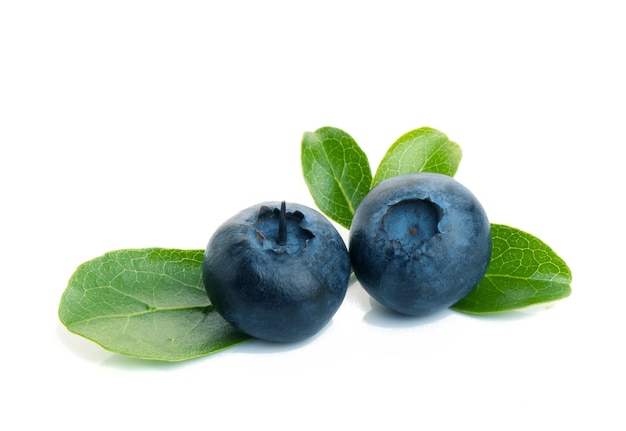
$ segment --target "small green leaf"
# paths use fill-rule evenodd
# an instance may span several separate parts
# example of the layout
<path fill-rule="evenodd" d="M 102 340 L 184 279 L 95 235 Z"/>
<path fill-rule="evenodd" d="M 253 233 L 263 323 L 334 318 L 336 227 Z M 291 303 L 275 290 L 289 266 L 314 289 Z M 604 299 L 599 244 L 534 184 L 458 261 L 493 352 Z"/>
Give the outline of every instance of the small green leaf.
<path fill-rule="evenodd" d="M 371 185 L 372 188 L 379 183 L 386 179 L 403 174 L 422 172 L 431 172 L 454 176 L 458 168 L 462 155 L 461 147 L 454 142 L 450 141 L 446 135 L 439 131 L 428 127 L 422 127 L 409 132 L 400 137 L 389 149 L 383 158 L 377 170 Z"/>
<path fill-rule="evenodd" d="M 202 276 L 203 251 L 151 248 L 112 251 L 80 265 L 71 277 L 67 287 L 62 296 L 59 308 L 59 319 L 70 331 L 93 341 L 110 351 L 137 358 L 170 361 L 179 361 L 204 355 L 221 350 L 246 340 L 248 336 L 236 330 L 214 310 L 203 287 Z"/>
<path fill-rule="evenodd" d="M 533 235 L 505 225 L 492 224 L 493 251 L 490 265 L 484 278 L 470 294 L 454 305 L 453 309 L 470 313 L 489 313 L 517 309 L 540 303 L 555 301 L 569 296 L 571 292 L 570 284 L 572 279 L 571 271 L 563 260 L 547 245 Z"/>
<path fill-rule="evenodd" d="M 301 160 L 304 179 L 316 205 L 323 213 L 343 226 L 349 228 L 356 208 L 364 196 L 369 192 L 372 176 L 369 163 L 365 154 L 352 137 L 340 129 L 329 127 L 324 127 L 312 132 L 304 132 L 301 148 Z"/>

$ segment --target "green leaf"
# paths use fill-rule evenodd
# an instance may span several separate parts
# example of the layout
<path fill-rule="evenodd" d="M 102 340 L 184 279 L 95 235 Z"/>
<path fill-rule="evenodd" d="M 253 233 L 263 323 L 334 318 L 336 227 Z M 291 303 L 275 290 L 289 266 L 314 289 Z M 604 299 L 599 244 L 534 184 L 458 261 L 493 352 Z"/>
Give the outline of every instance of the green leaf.
<path fill-rule="evenodd" d="M 446 135 L 439 131 L 428 127 L 422 127 L 409 132 L 400 137 L 389 149 L 383 158 L 377 170 L 371 185 L 372 188 L 379 183 L 386 179 L 403 174 L 422 172 L 431 172 L 454 176 L 458 168 L 462 155 L 461 147 L 454 142 L 450 141 Z"/>
<path fill-rule="evenodd" d="M 344 227 L 349 228 L 356 208 L 364 196 L 369 192 L 372 176 L 369 163 L 365 154 L 352 137 L 340 129 L 329 127 L 324 127 L 312 132 L 304 132 L 301 148 L 301 160 L 304 179 L 316 205 L 324 214 Z"/>
<path fill-rule="evenodd" d="M 547 245 L 533 235 L 505 225 L 492 224 L 493 251 L 490 265 L 484 278 L 470 294 L 454 305 L 453 309 L 470 313 L 489 313 L 517 309 L 540 303 L 555 301 L 569 296 L 571 292 L 570 284 L 572 279 L 571 271 L 563 260 Z"/>
<path fill-rule="evenodd" d="M 93 341 L 110 351 L 137 358 L 170 361 L 179 361 L 204 355 L 221 350 L 246 340 L 248 336 L 236 330 L 214 310 L 203 287 L 202 276 L 203 251 L 150 248 L 112 251 L 80 265 L 71 277 L 67 287 L 62 296 L 59 308 L 59 319 L 70 331 Z"/>

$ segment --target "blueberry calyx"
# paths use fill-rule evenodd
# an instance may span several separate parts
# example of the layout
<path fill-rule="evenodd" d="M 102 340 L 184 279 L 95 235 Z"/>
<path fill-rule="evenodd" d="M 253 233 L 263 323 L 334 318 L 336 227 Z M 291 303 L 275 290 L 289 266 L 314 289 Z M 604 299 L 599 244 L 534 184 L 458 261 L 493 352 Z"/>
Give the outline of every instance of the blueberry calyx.
<path fill-rule="evenodd" d="M 259 209 L 259 213 L 257 219 L 254 223 L 256 237 L 261 242 L 263 249 L 267 249 L 277 253 L 295 253 L 306 249 L 308 243 L 315 235 L 309 230 L 301 226 L 305 218 L 303 213 L 299 211 L 289 212 L 286 208 L 286 202 L 282 200 L 280 208 L 271 208 L 267 206 L 263 206 Z"/>
<path fill-rule="evenodd" d="M 398 202 L 389 206 L 387 211 L 382 218 L 382 226 L 387 235 L 387 239 L 409 256 L 415 256 L 423 253 L 428 242 L 434 237 L 440 233 L 439 224 L 443 216 L 443 211 L 438 205 L 428 199 L 407 199 Z"/>

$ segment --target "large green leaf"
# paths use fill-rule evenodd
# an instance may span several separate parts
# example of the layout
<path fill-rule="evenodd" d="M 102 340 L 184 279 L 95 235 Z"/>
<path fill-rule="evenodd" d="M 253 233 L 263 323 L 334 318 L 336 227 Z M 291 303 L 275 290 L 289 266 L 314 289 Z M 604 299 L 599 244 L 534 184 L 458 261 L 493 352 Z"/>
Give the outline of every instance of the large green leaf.
<path fill-rule="evenodd" d="M 428 127 L 423 127 L 411 131 L 401 136 L 389 149 L 379 165 L 371 185 L 372 188 L 384 180 L 398 175 L 421 172 L 431 172 L 454 176 L 459 166 L 462 155 L 461 147 L 454 142 L 450 141 L 446 135 L 439 131 Z"/>
<path fill-rule="evenodd" d="M 202 283 L 203 250 L 186 250 L 151 248 L 112 251 L 80 265 L 71 277 L 67 287 L 62 296 L 59 308 L 59 319 L 71 331 L 95 342 L 108 350 L 132 357 L 168 361 L 179 361 L 204 355 L 221 350 L 246 340 L 248 336 L 236 330 L 213 309 Z"/>
<path fill-rule="evenodd" d="M 329 127 L 324 127 L 312 132 L 304 132 L 301 147 L 301 160 L 304 179 L 316 205 L 323 213 L 343 226 L 349 228 L 356 208 L 364 196 L 369 192 L 372 176 L 368 160 L 365 154 L 352 137 L 340 129 Z"/>
<path fill-rule="evenodd" d="M 571 292 L 570 284 L 572 279 L 571 271 L 566 264 L 549 246 L 533 235 L 505 225 L 492 224 L 493 251 L 490 265 L 484 278 L 470 294 L 451 308 L 470 313 L 489 313 L 517 309 L 540 303 L 555 301 L 569 296 Z"/>

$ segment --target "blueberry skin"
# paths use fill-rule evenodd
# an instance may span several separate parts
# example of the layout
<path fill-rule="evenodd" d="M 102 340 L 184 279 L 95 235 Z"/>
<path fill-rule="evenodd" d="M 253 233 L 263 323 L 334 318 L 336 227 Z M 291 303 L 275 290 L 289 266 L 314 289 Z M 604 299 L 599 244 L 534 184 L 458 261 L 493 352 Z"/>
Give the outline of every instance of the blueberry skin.
<path fill-rule="evenodd" d="M 285 203 L 283 224 L 283 241 L 279 241 L 281 225 L 281 202 L 266 202 L 249 207 L 230 218 L 215 231 L 206 248 L 203 264 L 203 281 L 208 296 L 217 311 L 232 325 L 251 336 L 269 341 L 288 342 L 303 340 L 317 333 L 331 320 L 344 299 L 350 276 L 350 260 L 346 244 L 334 226 L 320 213 L 306 206 L 294 203 Z"/>
<path fill-rule="evenodd" d="M 484 209 L 475 196 L 464 186 L 449 176 L 433 173 L 417 173 L 397 176 L 381 182 L 368 193 L 357 208 L 351 226 L 349 242 L 349 252 L 356 277 L 368 293 L 380 303 L 399 313 L 417 316 L 426 315 L 453 305 L 467 295 L 484 277 L 491 259 L 492 243 L 490 224 Z"/>

